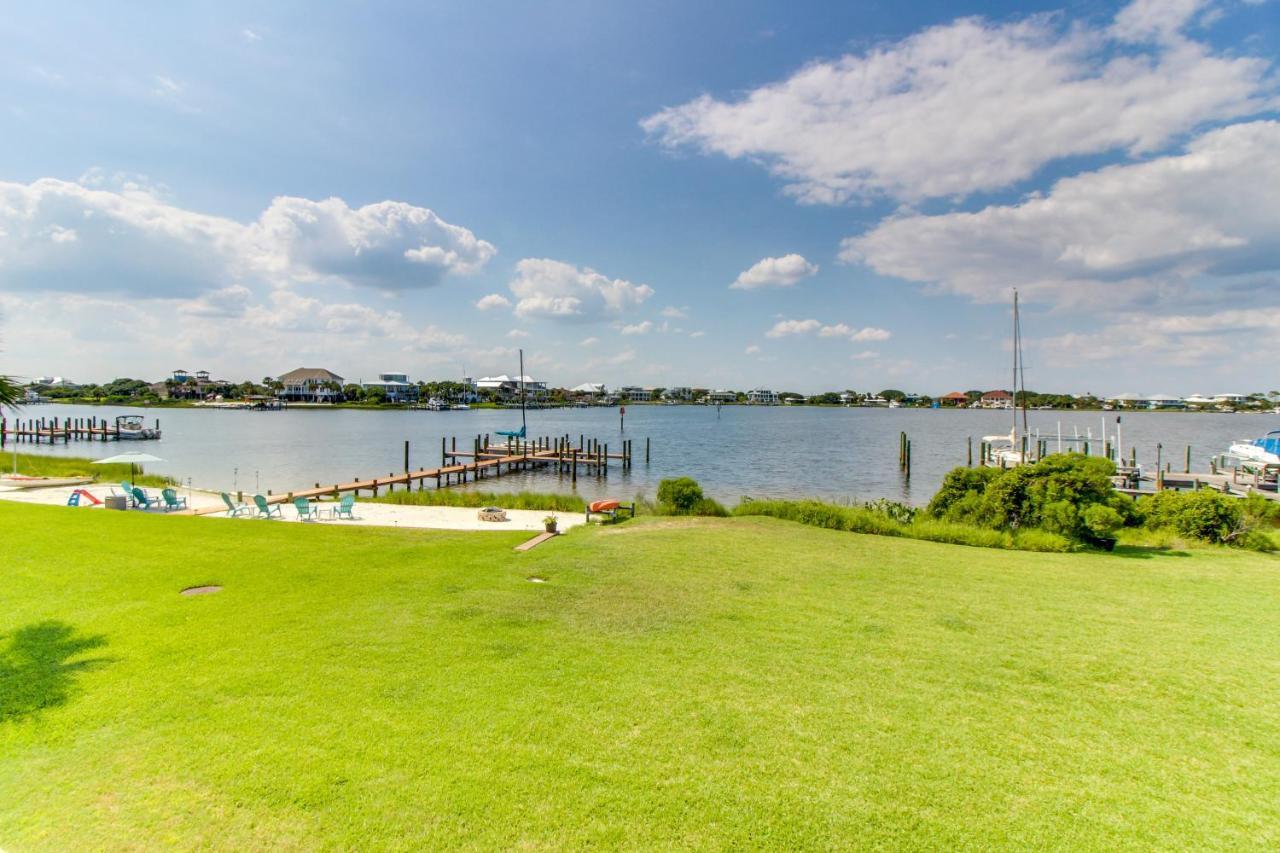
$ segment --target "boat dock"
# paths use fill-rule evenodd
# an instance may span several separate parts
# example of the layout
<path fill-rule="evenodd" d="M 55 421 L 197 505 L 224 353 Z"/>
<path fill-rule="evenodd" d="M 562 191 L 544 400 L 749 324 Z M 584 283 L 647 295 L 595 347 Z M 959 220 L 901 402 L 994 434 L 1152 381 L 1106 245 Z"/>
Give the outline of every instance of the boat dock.
<path fill-rule="evenodd" d="M 119 418 L 112 422 L 105 418 L 45 418 L 22 420 L 18 419 L 10 420 L 0 417 L 0 449 L 10 442 L 46 444 L 67 443 L 74 441 L 106 441 L 119 440 L 123 437 L 131 439 L 158 439 L 160 435 L 160 424 L 157 418 L 154 427 L 142 429 L 122 428 Z M 133 418 L 140 424 L 141 418 Z"/>
<path fill-rule="evenodd" d="M 337 498 L 344 494 L 359 494 L 363 492 L 376 496 L 385 491 L 425 489 L 429 483 L 438 489 L 529 470 L 552 471 L 576 484 L 579 475 L 606 479 L 611 466 L 628 471 L 633 465 L 633 442 L 623 439 L 619 450 L 611 452 L 607 443 L 580 435 L 576 445 L 568 435 L 527 440 L 506 439 L 500 443 L 493 443 L 488 435 L 478 435 L 459 449 L 457 437 L 441 440 L 441 465 L 431 468 L 411 469 L 409 465 L 410 443 L 404 442 L 404 468 L 401 473 L 391 472 L 385 476 L 368 478 L 356 477 L 345 483 L 321 484 L 277 494 L 268 491 L 264 496 L 268 504 L 290 503 L 296 499 Z M 651 458 L 651 442 L 646 437 L 642 457 L 647 465 Z M 225 509 L 214 507 L 206 510 L 196 510 L 191 514 L 214 514 Z M 235 496 L 242 503 L 245 496 L 242 491 Z"/>

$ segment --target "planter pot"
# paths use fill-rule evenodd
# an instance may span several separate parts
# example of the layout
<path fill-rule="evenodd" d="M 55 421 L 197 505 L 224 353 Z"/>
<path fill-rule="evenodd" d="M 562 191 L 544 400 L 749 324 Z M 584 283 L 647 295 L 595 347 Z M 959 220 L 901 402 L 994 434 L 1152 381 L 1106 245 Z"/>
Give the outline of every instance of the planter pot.
<path fill-rule="evenodd" d="M 547 523 L 543 526 L 545 527 L 545 532 L 553 534 L 557 532 L 557 523 Z"/>

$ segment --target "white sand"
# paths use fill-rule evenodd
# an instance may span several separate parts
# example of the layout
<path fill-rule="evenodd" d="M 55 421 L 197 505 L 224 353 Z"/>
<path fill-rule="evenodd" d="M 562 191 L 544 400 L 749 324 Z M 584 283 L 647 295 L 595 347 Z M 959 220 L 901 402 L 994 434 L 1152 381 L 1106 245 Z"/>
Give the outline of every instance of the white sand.
<path fill-rule="evenodd" d="M 482 531 L 541 531 L 547 512 L 530 510 L 506 510 L 508 522 L 480 522 L 475 508 L 411 506 L 362 502 L 358 498 L 354 510 L 355 519 L 331 519 L 330 512 L 337 502 L 321 502 L 321 521 L 307 523 L 331 526 L 373 526 Z M 21 490 L 0 487 L 0 500 L 37 504 L 65 506 L 74 488 L 58 488 Z M 224 506 L 219 494 L 196 490 L 178 489 L 179 495 L 186 498 L 193 509 Z M 583 515 L 578 513 L 557 513 L 559 530 L 564 531 L 585 523 Z M 93 484 L 84 488 L 100 499 L 119 492 L 118 488 L 100 484 Z M 273 517 L 272 521 L 299 522 L 298 515 L 291 503 L 280 506 L 282 519 Z M 201 516 L 208 518 L 226 518 L 226 512 Z M 161 508 L 145 512 L 156 515 L 167 515 Z M 147 488 L 147 493 L 159 497 L 159 489 Z M 242 517 L 234 520 L 246 522 L 263 520 Z M 130 513 L 144 510 L 131 509 Z"/>

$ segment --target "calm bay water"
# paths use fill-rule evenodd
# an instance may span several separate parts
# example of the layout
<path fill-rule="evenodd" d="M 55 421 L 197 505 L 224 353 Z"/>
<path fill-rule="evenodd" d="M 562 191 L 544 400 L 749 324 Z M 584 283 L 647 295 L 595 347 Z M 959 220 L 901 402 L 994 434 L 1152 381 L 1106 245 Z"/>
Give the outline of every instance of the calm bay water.
<path fill-rule="evenodd" d="M 529 435 L 593 435 L 617 451 L 624 437 L 633 439 L 637 463 L 629 474 L 614 466 L 606 482 L 580 475 L 577 490 L 586 497 L 652 495 L 661 477 L 694 476 L 712 497 L 734 503 L 743 495 L 867 500 L 882 497 L 924 503 L 934 493 L 947 469 L 966 463 L 966 438 L 988 434 L 1009 433 L 1009 412 L 974 410 L 815 409 L 800 407 L 735 407 L 633 406 L 628 410 L 625 434 L 620 432 L 617 409 L 566 409 L 529 412 Z M 101 457 L 128 450 L 142 450 L 166 459 L 147 468 L 206 488 L 280 491 L 396 472 L 403 468 L 403 441 L 410 440 L 413 467 L 439 465 L 441 437 L 457 436 L 460 447 L 469 447 L 474 435 L 519 427 L 519 412 L 492 410 L 442 412 L 291 409 L 283 412 L 189 409 L 138 410 L 134 408 L 51 405 L 28 409 L 23 416 L 66 418 L 144 413 L 148 426 L 159 417 L 164 437 L 161 441 L 41 446 L 38 452 Z M 1207 470 L 1209 457 L 1224 451 L 1233 439 L 1259 436 L 1280 426 L 1280 416 L 1266 415 L 1141 412 L 1123 414 L 1124 447 L 1136 446 L 1140 464 L 1154 466 L 1157 443 L 1164 443 L 1164 457 L 1181 470 L 1187 445 L 1192 447 L 1194 470 Z M 1105 417 L 1108 436 L 1114 436 L 1116 413 L 1029 412 L 1029 423 L 1055 447 L 1060 423 L 1063 436 L 1101 434 Z M 552 473 L 527 473 L 483 481 L 482 489 L 571 490 L 570 482 Z M 898 432 L 907 431 L 913 447 L 912 477 L 908 483 L 898 470 Z M 652 439 L 652 463 L 643 464 L 644 438 Z"/>

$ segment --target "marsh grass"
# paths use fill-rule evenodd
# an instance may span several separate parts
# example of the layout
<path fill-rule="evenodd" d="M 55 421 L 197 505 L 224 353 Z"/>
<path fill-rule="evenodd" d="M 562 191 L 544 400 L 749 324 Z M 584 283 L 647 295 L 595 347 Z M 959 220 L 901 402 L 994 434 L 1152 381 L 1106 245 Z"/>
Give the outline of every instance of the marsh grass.
<path fill-rule="evenodd" d="M 61 477 L 89 476 L 95 477 L 97 482 L 111 484 L 130 480 L 130 464 L 93 465 L 90 457 L 73 457 L 18 453 L 18 473 L 30 476 Z M 162 487 L 172 485 L 174 481 L 169 477 L 139 473 L 133 482 L 139 486 Z M 10 450 L 0 455 L 0 472 L 7 473 L 12 471 L 13 455 Z M 103 457 L 119 454 L 118 444 L 103 444 Z M 136 470 L 142 472 L 142 466 L 137 466 Z"/>
<path fill-rule="evenodd" d="M 513 492 L 486 492 L 457 489 L 425 489 L 420 491 L 399 491 L 381 495 L 375 498 L 360 498 L 365 501 L 411 506 L 481 507 L 492 506 L 508 509 L 536 510 L 559 512 L 584 512 L 586 504 L 581 497 L 571 494 L 543 493 L 527 491 Z"/>

